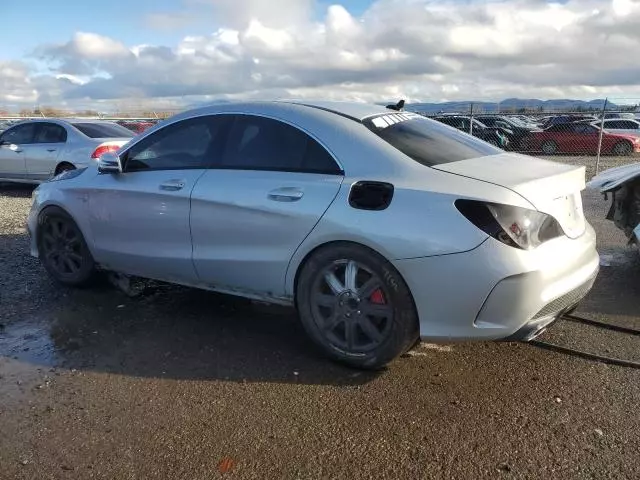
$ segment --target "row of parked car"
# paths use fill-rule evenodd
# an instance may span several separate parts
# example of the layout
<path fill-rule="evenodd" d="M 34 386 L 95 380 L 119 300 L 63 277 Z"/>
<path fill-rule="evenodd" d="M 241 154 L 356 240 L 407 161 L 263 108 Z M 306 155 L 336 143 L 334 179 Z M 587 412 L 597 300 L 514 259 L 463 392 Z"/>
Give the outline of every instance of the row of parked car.
<path fill-rule="evenodd" d="M 522 115 L 478 115 L 473 117 L 462 115 L 439 115 L 432 118 L 443 123 L 471 134 L 505 150 L 553 155 L 559 153 L 596 155 L 600 142 L 600 130 L 603 126 L 601 146 L 601 154 L 630 155 L 640 151 L 640 123 L 632 113 L 607 113 L 604 120 L 588 115 L 561 115 L 541 117 L 534 117 Z"/>
<path fill-rule="evenodd" d="M 0 180 L 39 182 L 64 171 L 85 166 L 96 160 L 106 152 L 115 151 L 135 136 L 155 125 L 158 121 L 66 119 L 43 118 L 26 120 L 0 120 Z M 601 142 L 601 154 L 630 155 L 640 151 L 640 122 L 633 118 L 633 114 L 607 113 L 604 121 L 588 115 L 560 115 L 541 117 L 518 115 L 477 115 L 473 117 L 461 115 L 440 115 L 432 118 L 442 123 L 468 133 L 504 150 L 550 155 L 562 153 L 595 155 Z M 600 140 L 600 127 L 601 123 L 605 126 Z"/>

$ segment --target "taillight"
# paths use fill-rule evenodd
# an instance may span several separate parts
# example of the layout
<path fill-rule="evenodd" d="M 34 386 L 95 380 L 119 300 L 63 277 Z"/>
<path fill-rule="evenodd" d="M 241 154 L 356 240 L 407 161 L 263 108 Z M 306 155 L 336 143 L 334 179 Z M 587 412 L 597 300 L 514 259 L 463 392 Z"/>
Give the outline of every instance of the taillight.
<path fill-rule="evenodd" d="M 492 237 L 507 245 L 526 250 L 534 249 L 543 243 L 554 238 L 564 235 L 562 228 L 553 217 L 538 211 L 514 206 L 493 203 L 459 199 L 454 203 L 458 210 L 474 225 Z"/>
<path fill-rule="evenodd" d="M 106 153 L 113 152 L 117 151 L 120 147 L 117 145 L 101 145 L 92 153 L 91 158 L 97 160 L 104 154 Z"/>

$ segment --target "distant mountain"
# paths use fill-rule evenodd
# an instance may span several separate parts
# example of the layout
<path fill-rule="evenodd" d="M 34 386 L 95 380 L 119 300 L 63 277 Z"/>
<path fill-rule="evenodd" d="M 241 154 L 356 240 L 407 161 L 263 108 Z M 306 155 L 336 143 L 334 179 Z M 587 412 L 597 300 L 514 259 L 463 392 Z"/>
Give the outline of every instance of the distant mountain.
<path fill-rule="evenodd" d="M 417 103 L 407 104 L 405 108 L 407 110 L 415 111 L 432 114 L 440 112 L 449 113 L 469 113 L 472 103 L 474 112 L 487 112 L 516 111 L 523 108 L 529 111 L 560 112 L 598 110 L 602 110 L 605 99 L 598 99 L 589 101 L 565 99 L 546 100 L 509 98 L 499 102 L 486 102 L 460 101 L 440 103 Z M 618 105 L 607 103 L 607 110 L 616 110 L 621 108 Z M 379 103 L 385 105 L 394 101 Z"/>

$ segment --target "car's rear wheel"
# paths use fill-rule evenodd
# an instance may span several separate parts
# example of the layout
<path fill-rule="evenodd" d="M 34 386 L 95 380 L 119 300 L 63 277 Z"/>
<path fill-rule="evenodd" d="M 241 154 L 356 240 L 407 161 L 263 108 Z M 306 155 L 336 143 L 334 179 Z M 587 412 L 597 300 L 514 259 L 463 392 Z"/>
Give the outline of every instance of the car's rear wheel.
<path fill-rule="evenodd" d="M 316 251 L 305 263 L 299 275 L 296 291 L 296 302 L 303 326 L 314 342 L 331 358 L 353 367 L 369 369 L 379 369 L 414 345 L 419 336 L 418 318 L 410 291 L 403 279 L 391 264 L 373 251 L 357 245 L 344 243 L 329 246 Z"/>
<path fill-rule="evenodd" d="M 558 149 L 558 144 L 554 141 L 548 140 L 550 141 L 546 141 L 540 146 L 544 154 L 551 155 L 557 153 Z"/>
<path fill-rule="evenodd" d="M 89 285 L 96 275 L 96 265 L 80 229 L 71 217 L 62 209 L 55 207 L 49 207 L 40 214 L 37 238 L 39 256 L 47 272 L 57 281 L 66 285 L 79 287 Z"/>
<path fill-rule="evenodd" d="M 631 155 L 633 151 L 633 147 L 631 143 L 626 141 L 623 141 L 616 143 L 613 148 L 613 152 L 615 155 L 622 156 L 626 156 Z"/>

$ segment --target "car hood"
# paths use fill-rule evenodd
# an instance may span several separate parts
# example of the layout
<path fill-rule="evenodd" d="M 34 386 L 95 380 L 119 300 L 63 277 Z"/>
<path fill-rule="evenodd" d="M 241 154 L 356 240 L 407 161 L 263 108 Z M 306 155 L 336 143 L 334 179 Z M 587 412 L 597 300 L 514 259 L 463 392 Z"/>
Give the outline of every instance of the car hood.
<path fill-rule="evenodd" d="M 598 189 L 603 193 L 616 189 L 626 182 L 636 179 L 640 179 L 640 163 L 633 163 L 635 164 L 626 165 L 609 169 L 602 172 L 593 178 L 587 185 L 588 188 Z"/>
<path fill-rule="evenodd" d="M 586 226 L 582 206 L 581 191 L 585 189 L 585 167 L 568 165 L 519 154 L 504 153 L 495 155 L 476 158 L 434 166 L 433 168 L 504 187 L 522 196 L 536 209 L 553 216 L 562 226 L 567 236 L 574 238 L 582 234 Z"/>

